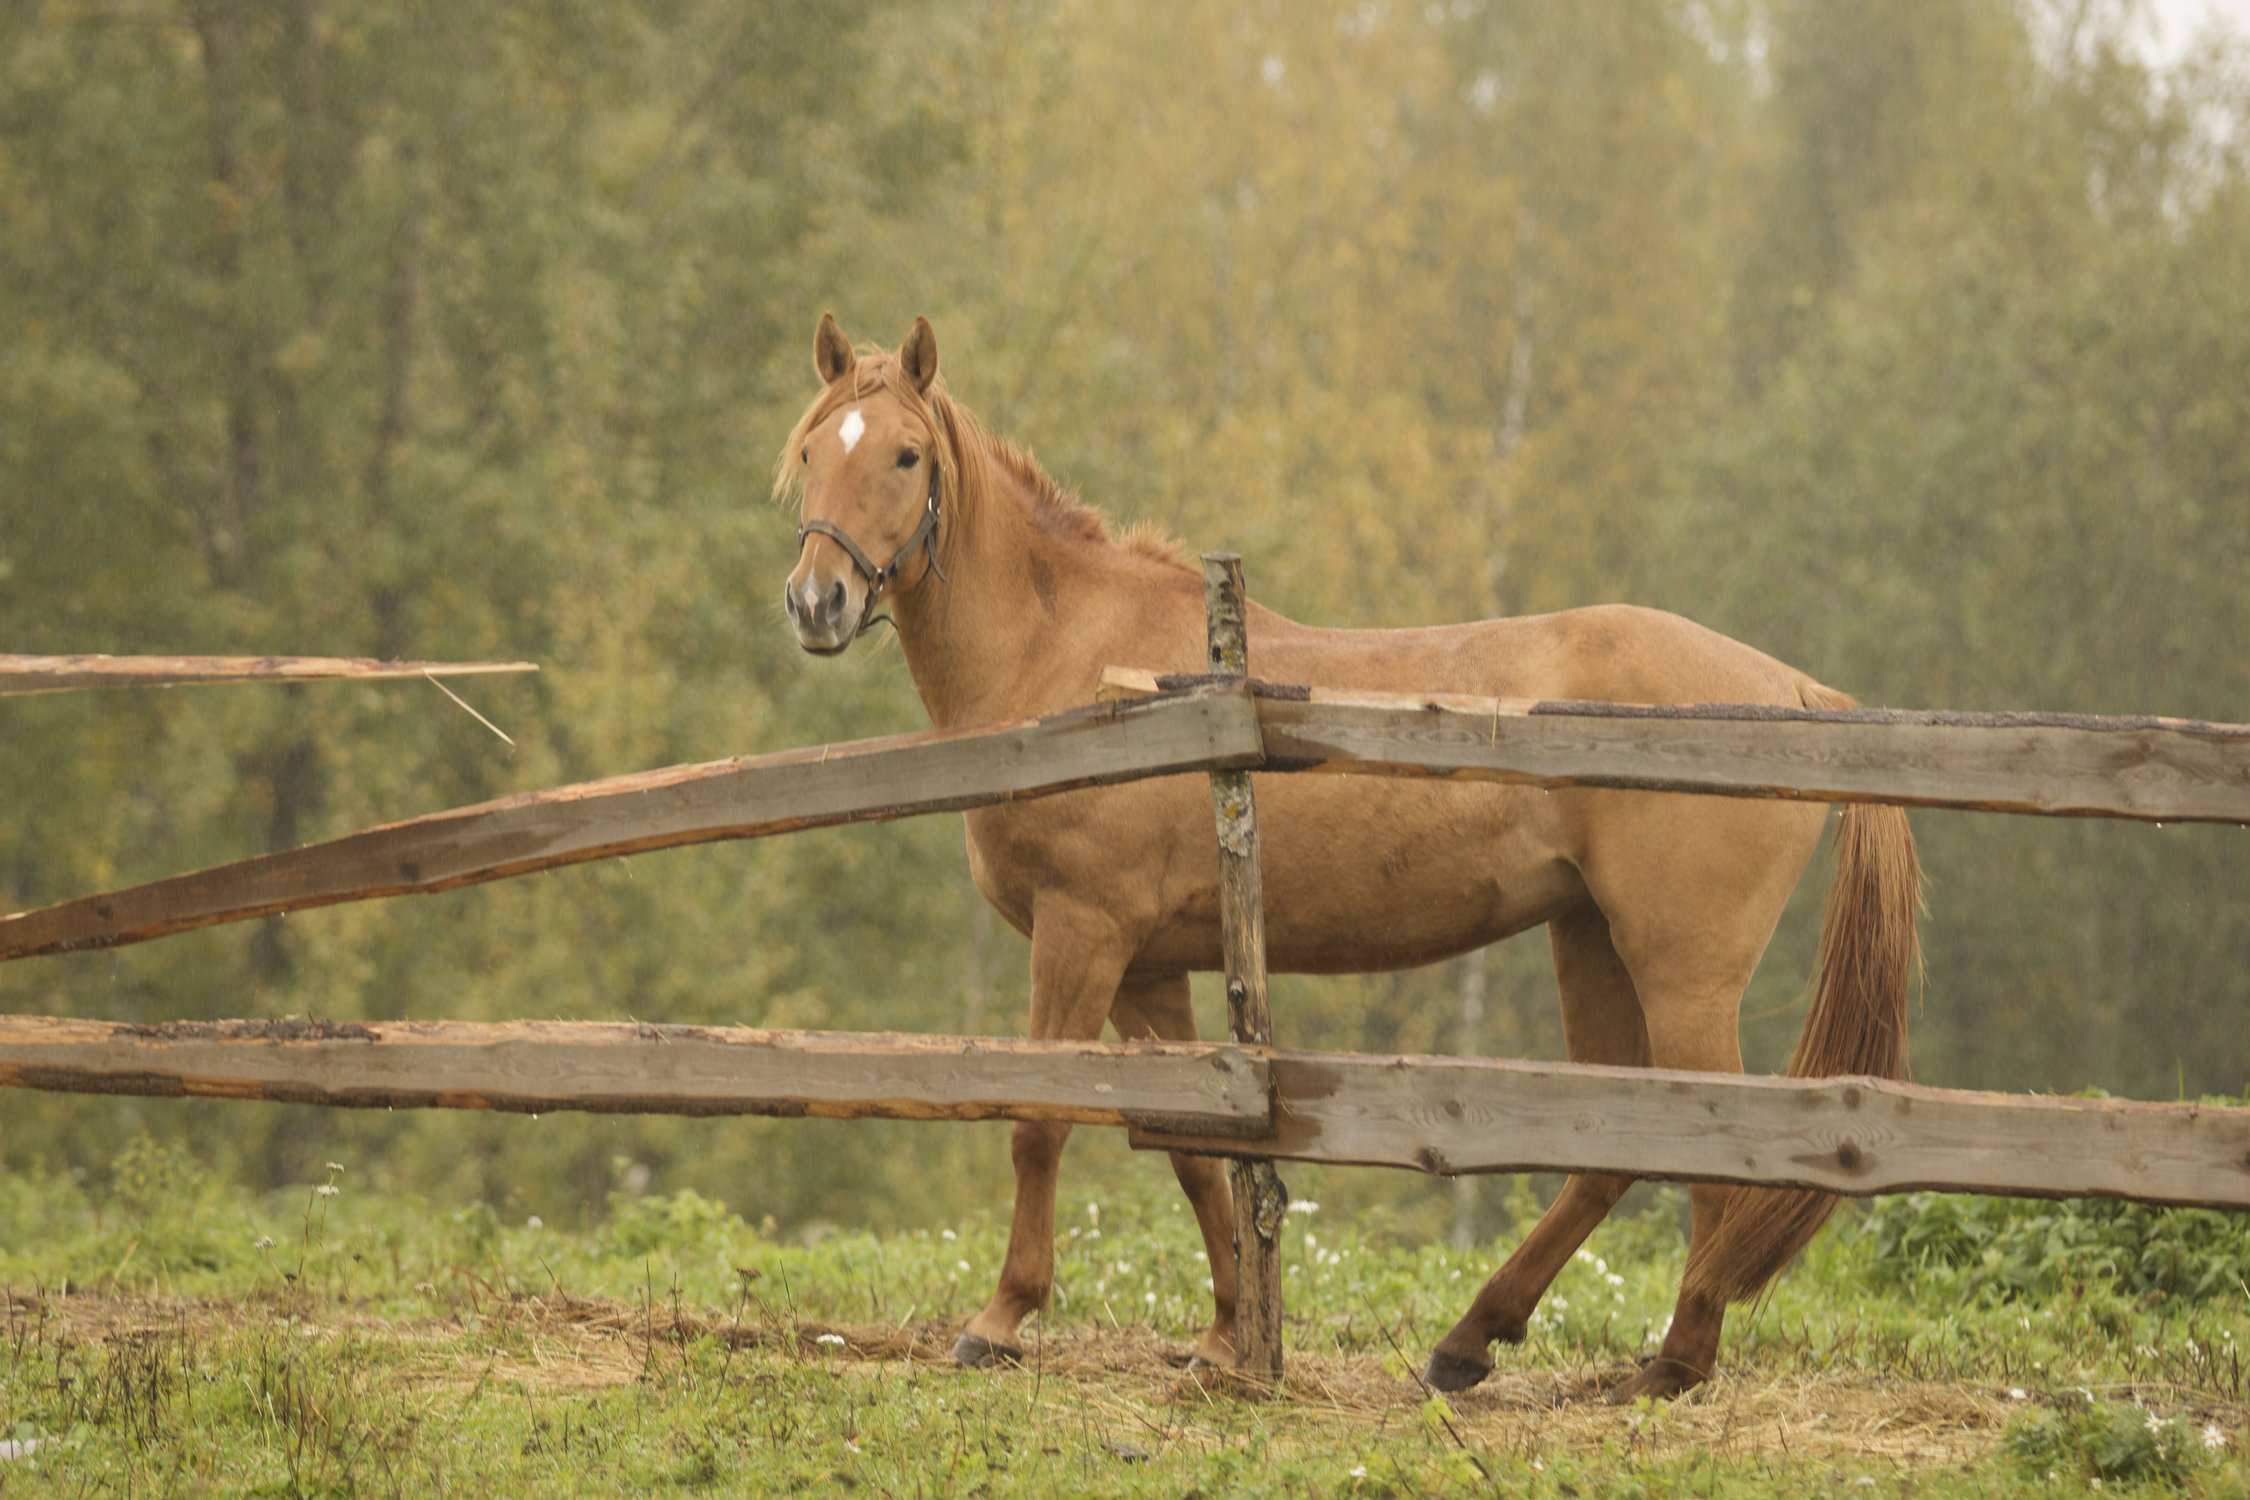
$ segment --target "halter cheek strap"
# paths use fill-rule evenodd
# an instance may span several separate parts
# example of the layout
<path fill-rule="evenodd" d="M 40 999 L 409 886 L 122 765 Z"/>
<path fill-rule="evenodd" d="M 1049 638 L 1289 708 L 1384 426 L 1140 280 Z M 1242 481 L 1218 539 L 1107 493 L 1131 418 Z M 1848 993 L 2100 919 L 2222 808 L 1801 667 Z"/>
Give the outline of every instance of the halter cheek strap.
<path fill-rule="evenodd" d="M 835 541 L 846 553 L 869 585 L 858 633 L 863 633 L 872 622 L 873 607 L 885 588 L 897 578 L 906 560 L 919 550 L 927 549 L 926 572 L 935 572 L 941 581 L 950 582 L 938 558 L 938 538 L 941 508 L 940 474 L 933 460 L 925 513 L 916 529 L 883 567 L 877 568 L 861 548 L 837 526 L 823 519 L 804 521 L 797 527 L 801 550 L 806 536 L 817 533 Z"/>

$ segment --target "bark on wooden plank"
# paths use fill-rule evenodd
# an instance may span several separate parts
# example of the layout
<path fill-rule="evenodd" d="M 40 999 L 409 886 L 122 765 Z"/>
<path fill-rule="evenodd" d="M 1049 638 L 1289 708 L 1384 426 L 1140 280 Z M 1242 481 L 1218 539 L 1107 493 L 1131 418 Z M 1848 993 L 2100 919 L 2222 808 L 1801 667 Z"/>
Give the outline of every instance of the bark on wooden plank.
<path fill-rule="evenodd" d="M 1230 1039 L 1241 1046 L 1271 1047 L 1272 1031 L 1268 994 L 1255 797 L 1247 770 L 1213 770 L 1210 779 L 1219 849 L 1222 952 Z M 1279 1233 L 1289 1195 L 1271 1161 L 1239 1159 L 1229 1163 L 1228 1175 L 1234 1211 L 1237 1284 L 1235 1373 L 1258 1385 L 1273 1386 L 1282 1376 L 1284 1357 Z M 1240 556 L 1221 552 L 1203 554 L 1209 659 L 1216 683 L 1243 684 L 1248 672 L 1244 585 Z"/>
<path fill-rule="evenodd" d="M 1627 705 L 1287 688 L 1253 682 L 1270 770 L 1421 776 L 1822 801 L 1860 801 L 2032 814 L 2250 823 L 2250 726 L 2164 718 L 2042 714 L 1788 709 L 1762 705 Z M 1100 693 L 1112 701 L 1188 688 L 1206 679 L 1115 669 L 1105 672 Z"/>
<path fill-rule="evenodd" d="M 0 1016 L 0 1085 L 72 1092 L 205 1097 L 365 1107 L 441 1107 L 536 1112 L 556 1110 L 703 1115 L 745 1114 L 938 1120 L 1031 1119 L 1114 1125 L 1135 1122 L 1208 1136 L 1262 1134 L 1271 1127 L 1264 1058 L 1231 1046 L 1030 1042 L 1006 1039 L 773 1031 L 759 1029 L 586 1022 L 415 1022 L 225 1021 L 140 1025 L 44 1017 Z"/>
<path fill-rule="evenodd" d="M 647 772 L 546 790 L 421 817 L 327 841 L 0 918 L 0 959 L 139 941 L 193 928 L 354 900 L 439 891 L 565 865 L 670 847 L 944 811 L 1221 765 L 1253 765 L 1259 752 L 1256 722 L 1240 686 L 1130 703 L 1100 705 L 1006 725 L 918 733 Z"/>
<path fill-rule="evenodd" d="M 1178 1133 L 1135 1132 L 1134 1146 L 1334 1163 L 1407 1167 L 1439 1174 L 1560 1171 L 1804 1187 L 1853 1196 L 1924 1189 L 2045 1197 L 2092 1196 L 2250 1211 L 2250 1109 L 1977 1093 L 1862 1078 L 1804 1080 L 1475 1059 L 1356 1056 L 1282 1051 L 1271 1054 L 1277 1126 L 1273 1139 L 1218 1150 Z"/>
<path fill-rule="evenodd" d="M 279 683 L 440 677 L 535 672 L 538 665 L 528 662 L 437 662 L 278 656 L 119 656 L 97 655 L 32 656 L 0 654 L 0 697 L 78 690 L 239 682 Z"/>

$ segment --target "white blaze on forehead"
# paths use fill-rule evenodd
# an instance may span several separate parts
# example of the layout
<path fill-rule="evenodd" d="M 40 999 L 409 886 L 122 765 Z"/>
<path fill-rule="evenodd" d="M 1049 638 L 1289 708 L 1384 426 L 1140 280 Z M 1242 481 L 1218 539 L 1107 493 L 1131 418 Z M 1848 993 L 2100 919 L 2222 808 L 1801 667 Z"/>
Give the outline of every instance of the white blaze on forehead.
<path fill-rule="evenodd" d="M 847 455 L 852 451 L 865 432 L 865 423 L 859 408 L 854 407 L 847 414 L 839 428 L 839 434 L 844 450 Z"/>

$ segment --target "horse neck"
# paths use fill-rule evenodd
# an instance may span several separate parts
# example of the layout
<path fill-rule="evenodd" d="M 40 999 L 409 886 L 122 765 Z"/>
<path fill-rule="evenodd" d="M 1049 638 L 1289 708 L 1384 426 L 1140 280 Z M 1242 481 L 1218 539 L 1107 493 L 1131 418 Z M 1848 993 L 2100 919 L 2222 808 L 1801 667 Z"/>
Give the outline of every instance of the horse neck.
<path fill-rule="evenodd" d="M 1091 698 L 1098 661 L 1104 586 L 1125 587 L 1129 579 L 1106 580 L 1094 545 L 1042 531 L 1033 518 L 1035 497 L 1022 478 L 987 464 L 976 514 L 959 516 L 943 551 L 947 580 L 927 573 L 896 597 L 893 613 L 909 672 L 934 724 L 943 727 L 999 720 L 1053 710 L 1063 703 L 1046 701 L 1055 682 L 1085 679 L 1073 702 Z M 1067 592 L 1069 608 L 1058 608 L 1058 593 Z"/>

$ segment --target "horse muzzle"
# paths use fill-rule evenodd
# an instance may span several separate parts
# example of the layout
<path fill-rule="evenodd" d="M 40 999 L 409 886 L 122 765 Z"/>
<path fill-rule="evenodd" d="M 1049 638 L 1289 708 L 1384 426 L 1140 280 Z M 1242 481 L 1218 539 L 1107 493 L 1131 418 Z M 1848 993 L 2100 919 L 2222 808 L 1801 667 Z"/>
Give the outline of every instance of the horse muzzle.
<path fill-rule="evenodd" d="M 784 587 L 784 607 L 801 647 L 810 653 L 829 657 L 844 652 L 858 635 L 866 605 L 865 599 L 852 600 L 853 588 L 841 577 L 825 582 L 813 576 L 800 580 L 794 572 Z"/>

